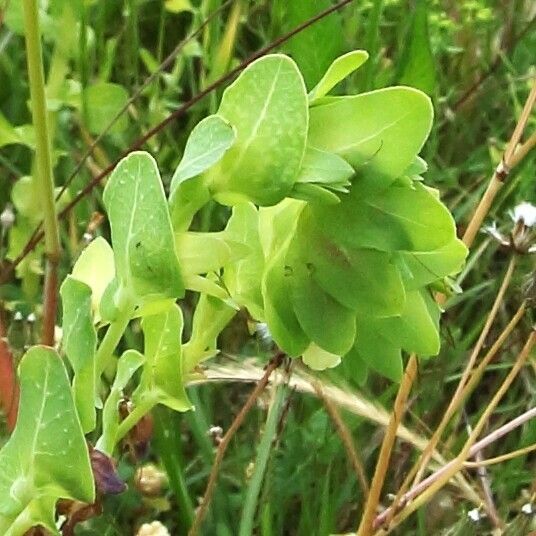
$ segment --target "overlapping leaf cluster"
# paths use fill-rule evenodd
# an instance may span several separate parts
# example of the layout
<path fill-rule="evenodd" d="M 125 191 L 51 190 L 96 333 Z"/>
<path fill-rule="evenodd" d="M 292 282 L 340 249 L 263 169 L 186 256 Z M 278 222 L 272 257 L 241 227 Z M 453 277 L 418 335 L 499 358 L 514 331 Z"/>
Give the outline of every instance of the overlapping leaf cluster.
<path fill-rule="evenodd" d="M 394 87 L 355 96 L 330 97 L 325 94 L 366 60 L 366 53 L 357 50 L 336 60 L 319 83 L 307 94 L 299 71 L 290 58 L 278 55 L 261 59 L 250 66 L 224 94 L 218 114 L 205 119 L 193 131 L 172 184 L 171 206 L 176 230 L 183 230 L 190 219 L 188 208 L 211 197 L 235 208 L 221 242 L 231 246 L 242 243 L 249 247 L 249 255 L 229 263 L 220 257 L 226 286 L 237 303 L 248 308 L 252 316 L 267 323 L 277 344 L 291 356 L 302 356 L 312 367 L 334 366 L 346 355 L 357 373 L 368 365 L 396 380 L 402 372 L 401 350 L 434 356 L 439 350 L 439 309 L 432 297 L 431 286 L 460 269 L 467 251 L 456 237 L 454 221 L 434 190 L 423 185 L 421 176 L 427 165 L 417 156 L 429 133 L 434 112 L 426 94 L 408 87 Z"/>

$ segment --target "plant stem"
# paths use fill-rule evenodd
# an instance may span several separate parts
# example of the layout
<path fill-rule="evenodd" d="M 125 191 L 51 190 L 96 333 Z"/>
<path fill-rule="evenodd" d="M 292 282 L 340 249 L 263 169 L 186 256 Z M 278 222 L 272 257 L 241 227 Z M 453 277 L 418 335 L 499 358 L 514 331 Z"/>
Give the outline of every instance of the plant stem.
<path fill-rule="evenodd" d="M 393 518 L 393 523 L 388 529 L 394 528 L 421 506 L 425 504 L 438 491 L 459 471 L 463 468 L 465 461 L 484 448 L 489 444 L 536 415 L 536 407 L 525 413 L 477 443 L 476 440 L 493 412 L 504 395 L 507 391 L 517 375 L 525 364 L 536 343 L 536 327 L 534 327 L 529 336 L 513 367 L 484 411 L 458 456 L 438 471 L 420 483 L 405 494 L 399 506 L 404 506 L 401 512 Z M 374 528 L 380 528 L 386 520 L 393 515 L 393 508 L 389 508 L 377 517 L 374 523 Z M 407 502 L 414 499 L 411 503 Z"/>
<path fill-rule="evenodd" d="M 487 337 L 501 305 L 511 280 L 516 264 L 517 256 L 513 255 L 510 260 L 508 267 L 488 317 L 477 341 L 471 353 L 459 383 L 446 411 L 443 416 L 439 425 L 432 436 L 426 450 L 423 452 L 417 473 L 415 478 L 414 485 L 420 481 L 423 473 L 433 451 L 436 447 L 451 418 L 460 406 L 464 399 L 463 395 L 466 384 L 473 369 L 474 365 Z"/>
<path fill-rule="evenodd" d="M 525 103 L 523 110 L 508 144 L 501 162 L 497 167 L 492 176 L 487 188 L 476 209 L 466 229 L 462 239 L 467 247 L 471 246 L 484 220 L 488 213 L 495 198 L 514 166 L 518 164 L 524 156 L 528 153 L 534 142 L 530 142 L 522 151 L 520 155 L 515 156 L 517 147 L 529 118 L 536 99 L 536 79 Z"/>
<path fill-rule="evenodd" d="M 368 536 L 372 534 L 373 530 L 373 524 L 389 464 L 391 452 L 396 438 L 398 427 L 402 419 L 405 409 L 410 391 L 418 370 L 417 356 L 412 354 L 405 370 L 404 375 L 395 400 L 393 410 L 382 443 L 372 482 L 370 491 L 365 504 L 364 511 L 357 533 L 358 536 Z"/>
<path fill-rule="evenodd" d="M 187 536 L 195 536 L 199 533 L 214 491 L 218 474 L 223 458 L 231 440 L 242 424 L 245 418 L 266 386 L 273 371 L 280 366 L 285 355 L 279 352 L 269 363 L 262 377 L 231 424 L 218 447 L 203 499 L 199 507 L 193 524 Z"/>
<path fill-rule="evenodd" d="M 123 421 L 120 422 L 115 437 L 114 446 L 124 437 L 125 437 L 130 430 L 147 414 L 152 410 L 155 405 L 155 402 L 151 400 L 145 400 L 145 401 L 134 406 L 134 408 Z"/>
<path fill-rule="evenodd" d="M 374 0 L 367 26 L 367 32 L 365 38 L 366 48 L 370 55 L 369 61 L 363 66 L 364 78 L 361 87 L 362 92 L 372 90 L 373 82 L 377 61 L 379 34 L 379 29 L 381 21 L 381 17 L 383 8 L 383 0 Z"/>
<path fill-rule="evenodd" d="M 275 386 L 275 391 L 266 422 L 263 434 L 259 445 L 256 458 L 254 464 L 254 471 L 249 483 L 242 512 L 239 530 L 239 536 L 249 536 L 253 534 L 255 514 L 257 509 L 258 500 L 272 445 L 277 433 L 277 428 L 286 391 L 285 387 L 279 384 Z"/>
<path fill-rule="evenodd" d="M 190 527 L 192 523 L 194 515 L 194 508 L 186 483 L 183 468 L 182 455 L 178 446 L 180 445 L 180 431 L 177 425 L 178 421 L 173 413 L 167 408 L 159 407 L 153 411 L 155 430 L 155 442 L 156 450 L 164 466 L 170 482 L 170 487 L 179 506 L 177 514 L 180 533 L 185 533 Z"/>
<path fill-rule="evenodd" d="M 124 333 L 127 327 L 131 317 L 131 313 L 130 308 L 125 307 L 115 321 L 111 323 L 97 350 L 95 359 L 96 361 L 96 377 L 99 378 L 100 376 L 108 366 L 110 364 L 112 356 Z"/>
<path fill-rule="evenodd" d="M 334 403 L 325 395 L 320 382 L 315 382 L 314 387 L 316 394 L 322 401 L 329 415 L 332 420 L 346 450 L 357 478 L 362 490 L 364 496 L 368 495 L 370 488 L 363 464 L 355 448 L 351 433 L 348 429 Z"/>
<path fill-rule="evenodd" d="M 523 317 L 526 309 L 526 304 L 523 302 L 507 325 L 493 344 L 477 367 L 472 372 L 462 391 L 457 398 L 456 403 L 454 403 L 454 398 L 447 409 L 441 422 L 426 446 L 422 451 L 421 458 L 416 462 L 404 481 L 393 502 L 393 506 L 391 510 L 393 515 L 406 493 L 420 466 L 424 463 L 420 459 L 430 459 L 431 455 L 436 452 L 435 448 L 440 438 L 434 436 L 438 435 L 438 430 L 442 429 L 448 422 L 454 413 L 468 396 L 469 396 L 480 380 L 486 368 Z M 413 488 L 419 483 L 416 477 L 413 483 Z M 422 465 L 423 469 L 427 465 Z"/>
<path fill-rule="evenodd" d="M 35 130 L 36 142 L 36 164 L 35 177 L 37 181 L 40 199 L 43 210 L 45 245 L 45 252 L 47 263 L 44 292 L 44 310 L 42 343 L 53 347 L 57 304 L 57 267 L 61 253 L 61 249 L 54 197 L 54 185 L 52 168 L 51 149 L 47 120 L 44 74 L 42 58 L 41 39 L 39 28 L 37 0 L 23 0 L 23 4 L 28 71 L 33 122 Z"/>

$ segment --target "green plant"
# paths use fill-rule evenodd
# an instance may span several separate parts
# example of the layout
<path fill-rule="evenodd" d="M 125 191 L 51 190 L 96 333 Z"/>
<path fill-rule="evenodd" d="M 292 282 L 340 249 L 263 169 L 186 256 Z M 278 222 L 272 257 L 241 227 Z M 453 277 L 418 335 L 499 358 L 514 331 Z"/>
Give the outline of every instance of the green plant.
<path fill-rule="evenodd" d="M 268 55 L 252 63 L 224 93 L 217 113 L 201 120 L 191 133 L 173 178 L 168 201 L 154 159 L 146 152 L 133 152 L 117 165 L 104 190 L 104 202 L 111 229 L 111 246 L 100 236 L 86 247 L 61 287 L 63 314 L 61 351 L 67 364 L 53 350 L 38 346 L 28 350 L 20 365 L 21 407 L 15 432 L 0 454 L 0 526 L 3 534 L 18 535 L 39 524 L 55 534 L 54 507 L 58 497 L 92 503 L 95 493 L 84 436 L 97 437 L 96 449 L 112 458 L 119 442 L 159 403 L 182 413 L 193 408 L 184 386 L 199 373 L 199 364 L 217 353 L 217 337 L 238 310 L 246 309 L 254 320 L 266 323 L 279 349 L 317 369 L 332 367 L 343 361 L 352 375 L 361 379 L 368 366 L 397 381 L 402 373 L 401 350 L 434 356 L 439 350 L 439 308 L 431 296 L 434 290 L 449 292 L 448 277 L 461 269 L 467 250 L 456 237 L 453 219 L 434 191 L 421 182 L 427 164 L 418 156 L 431 128 L 432 108 L 427 95 L 408 87 L 394 87 L 353 96 L 329 97 L 330 90 L 366 60 L 366 53 L 358 51 L 337 58 L 317 85 L 308 92 L 296 64 L 285 55 Z M 224 231 L 201 233 L 188 230 L 195 215 L 211 198 L 233 208 Z M 177 302 L 189 289 L 200 293 L 189 341 L 182 343 L 183 317 Z M 141 319 L 145 352 L 129 349 L 114 357 L 127 326 L 134 319 Z M 120 401 L 127 392 L 132 403 L 129 415 L 120 417 Z M 96 329 L 106 330 L 100 341 Z"/>

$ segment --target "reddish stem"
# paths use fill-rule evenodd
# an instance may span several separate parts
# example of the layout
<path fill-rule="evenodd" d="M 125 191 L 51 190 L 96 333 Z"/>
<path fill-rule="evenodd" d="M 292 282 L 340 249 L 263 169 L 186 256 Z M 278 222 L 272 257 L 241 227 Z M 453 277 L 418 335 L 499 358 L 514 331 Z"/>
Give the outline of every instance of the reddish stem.
<path fill-rule="evenodd" d="M 0 404 L 5 412 L 8 430 L 12 432 L 15 427 L 18 408 L 19 396 L 19 387 L 16 375 L 13 356 L 8 345 L 6 337 L 6 332 L 2 311 L 0 311 Z"/>

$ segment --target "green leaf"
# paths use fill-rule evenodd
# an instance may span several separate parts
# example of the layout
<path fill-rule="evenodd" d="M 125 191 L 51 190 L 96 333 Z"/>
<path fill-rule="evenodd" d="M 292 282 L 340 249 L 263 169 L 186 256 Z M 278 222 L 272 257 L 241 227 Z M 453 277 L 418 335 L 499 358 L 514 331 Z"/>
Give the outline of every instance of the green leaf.
<path fill-rule="evenodd" d="M 400 346 L 391 342 L 381 331 L 378 320 L 364 314 L 357 317 L 358 332 L 353 350 L 365 364 L 379 373 L 397 383 L 401 380 L 403 372 L 403 365 Z M 356 355 L 351 354 L 344 357 L 344 362 L 348 359 L 354 359 Z"/>
<path fill-rule="evenodd" d="M 250 200 L 259 205 L 275 205 L 289 193 L 298 174 L 304 153 L 307 134 L 308 111 L 306 90 L 299 70 L 291 59 L 282 55 L 269 55 L 254 61 L 224 93 L 218 113 L 236 128 L 236 141 L 219 162 L 207 172 L 206 183 L 218 202 L 231 205 Z"/>
<path fill-rule="evenodd" d="M 68 276 L 63 283 L 60 290 L 62 301 L 63 317 L 62 326 L 63 332 L 62 345 L 74 371 L 73 390 L 76 408 L 85 433 L 92 431 L 96 424 L 95 400 L 96 388 L 95 357 L 97 337 L 93 324 L 91 309 L 91 288 L 84 283 Z"/>
<path fill-rule="evenodd" d="M 436 84 L 435 60 L 431 49 L 431 45 L 428 30 L 428 13 L 427 0 L 418 0 L 413 12 L 410 30 L 405 40 L 405 47 L 399 65 L 398 82 L 402 84 L 414 87 L 421 90 L 430 95 L 435 94 Z"/>
<path fill-rule="evenodd" d="M 404 252 L 400 253 L 401 258 L 410 274 L 405 279 L 405 287 L 411 290 L 419 288 L 432 283 L 447 276 L 458 273 L 462 268 L 468 253 L 468 250 L 461 240 L 455 239 L 444 246 L 436 250 L 421 252 L 422 251 Z"/>
<path fill-rule="evenodd" d="M 165 9 L 173 13 L 179 13 L 185 11 L 195 11 L 191 4 L 190 0 L 165 0 Z"/>
<path fill-rule="evenodd" d="M 71 274 L 73 278 L 86 284 L 91 290 L 91 303 L 95 322 L 100 321 L 100 304 L 106 288 L 114 278 L 115 270 L 114 254 L 112 248 L 103 237 L 97 237 L 88 244 L 81 253 L 74 266 Z"/>
<path fill-rule="evenodd" d="M 335 58 L 343 51 L 343 35 L 341 31 L 342 20 L 338 13 L 333 13 L 300 32 L 288 42 L 287 49 L 299 66 L 308 87 L 311 87 L 319 81 Z M 286 2 L 287 12 L 285 16 L 289 31 L 326 9 L 332 6 L 331 0 L 309 0 L 307 1 L 294 1 Z"/>
<path fill-rule="evenodd" d="M 390 254 L 372 249 L 356 249 L 344 246 L 320 233 L 310 219 L 312 213 L 307 211 L 303 213 L 293 242 L 302 262 L 308 266 L 314 280 L 326 291 L 341 304 L 350 309 L 374 316 L 391 316 L 402 312 L 405 300 L 405 292 L 400 273 L 396 266 L 392 263 Z"/>
<path fill-rule="evenodd" d="M 234 207 L 225 232 L 229 240 L 248 249 L 247 253 L 226 265 L 224 272 L 224 282 L 232 297 L 239 304 L 247 308 L 253 318 L 260 320 L 263 316 L 263 301 L 260 284 L 264 267 L 264 258 L 259 235 L 259 218 L 258 211 L 252 203 L 238 205 Z"/>
<path fill-rule="evenodd" d="M 428 304 L 420 291 L 408 291 L 406 295 L 406 302 L 402 315 L 386 318 L 378 319 L 378 330 L 394 345 L 400 346 L 408 352 L 415 352 L 421 356 L 437 355 L 440 348 L 440 340 L 438 326 L 438 315 L 434 318 Z"/>
<path fill-rule="evenodd" d="M 308 146 L 305 154 L 300 173 L 297 179 L 297 183 L 310 183 L 317 184 L 336 191 L 346 193 L 350 184 L 349 180 L 354 174 L 354 170 L 344 159 L 337 155 Z"/>
<path fill-rule="evenodd" d="M 232 308 L 221 300 L 204 293 L 200 297 L 193 316 L 190 341 L 183 346 L 183 370 L 185 375 L 191 372 L 197 364 L 204 360 L 217 354 L 217 337 L 236 313 L 236 310 Z"/>
<path fill-rule="evenodd" d="M 430 99 L 423 93 L 415 89 L 403 87 L 392 87 L 354 96 L 331 98 L 328 103 L 313 107 L 310 111 L 310 126 L 308 143 L 317 148 L 337 154 L 342 157 L 357 170 L 361 165 L 377 176 L 377 180 L 384 176 L 385 186 L 395 179 L 412 163 L 428 136 L 432 125 L 433 111 Z"/>
<path fill-rule="evenodd" d="M 341 363 L 341 356 L 325 351 L 314 343 L 311 343 L 307 349 L 303 352 L 302 359 L 307 366 L 314 370 L 324 370 L 328 368 L 333 368 Z"/>
<path fill-rule="evenodd" d="M 128 101 L 128 94 L 122 85 L 100 82 L 85 89 L 84 96 L 87 108 L 87 127 L 91 133 L 97 135 L 104 131 L 108 126 L 110 122 L 124 107 Z M 123 114 L 111 128 L 108 133 L 115 134 L 120 133 L 126 129 L 128 124 L 127 115 Z"/>
<path fill-rule="evenodd" d="M 234 128 L 222 117 L 218 115 L 211 115 L 199 122 L 192 131 L 187 141 L 183 156 L 173 176 L 171 183 L 171 199 L 173 199 L 173 193 L 180 184 L 185 181 L 201 174 L 218 162 L 232 145 L 236 139 L 236 133 Z"/>
<path fill-rule="evenodd" d="M 36 345 L 30 349 L 23 358 L 19 367 L 21 394 L 21 399 L 16 427 L 12 435 L 0 452 L 0 533 L 5 536 L 21 536 L 34 525 L 41 525 L 54 534 L 58 534 L 54 521 L 56 500 L 63 498 L 93 504 L 95 497 L 93 478 L 87 447 L 81 426 L 77 416 L 66 370 L 59 355 L 52 349 Z"/>
<path fill-rule="evenodd" d="M 277 205 L 273 207 L 263 208 L 259 208 L 259 236 L 265 259 L 272 259 L 275 253 L 282 248 L 288 247 L 288 244 L 294 233 L 299 219 L 299 215 L 306 206 L 304 202 L 297 200 L 287 198 Z"/>
<path fill-rule="evenodd" d="M 191 232 L 175 233 L 175 245 L 183 272 L 185 277 L 192 274 L 203 274 L 216 271 L 226 264 L 239 258 L 243 254 L 247 254 L 247 249 L 243 248 L 237 252 L 233 250 L 232 244 L 229 243 L 227 233 L 223 232 L 211 233 Z"/>
<path fill-rule="evenodd" d="M 362 50 L 355 50 L 338 57 L 333 62 L 317 85 L 310 92 L 308 96 L 310 104 L 314 103 L 317 99 L 327 95 L 337 84 L 348 76 L 366 62 L 369 56 L 367 52 Z"/>
<path fill-rule="evenodd" d="M 447 208 L 426 188 L 418 183 L 411 187 L 394 185 L 365 198 L 360 190 L 360 180 L 354 180 L 350 194 L 344 198 L 338 206 L 307 207 L 320 231 L 341 245 L 356 248 L 370 248 L 386 251 L 431 251 L 443 247 L 455 238 L 455 223 Z"/>
<path fill-rule="evenodd" d="M 299 323 L 306 335 L 322 349 L 332 354 L 342 356 L 348 352 L 352 346 L 355 338 L 355 313 L 342 305 L 328 294 L 314 279 L 315 267 L 308 264 L 301 258 L 295 243 L 291 243 L 290 247 L 285 259 L 284 276 L 290 290 L 290 300 Z"/>
<path fill-rule="evenodd" d="M 111 227 L 117 279 L 123 292 L 138 305 L 153 300 L 182 297 L 185 292 L 179 265 L 175 251 L 174 237 L 166 201 L 156 162 L 147 152 L 134 152 L 123 159 L 114 170 L 105 188 L 103 197 Z"/>
<path fill-rule="evenodd" d="M 2 113 L 0 113 L 0 147 L 13 144 L 22 144 L 32 148 L 35 146 L 35 136 L 33 128 L 31 125 L 23 125 L 18 127 L 12 126 Z"/>
<path fill-rule="evenodd" d="M 136 405 L 142 405 L 149 408 L 159 403 L 163 404 L 176 411 L 186 411 L 193 408 L 186 394 L 183 378 L 183 367 L 181 347 L 181 341 L 183 326 L 183 319 L 181 310 L 178 305 L 172 304 L 165 313 L 143 317 L 142 326 L 145 341 L 144 346 L 144 352 L 146 359 L 139 385 L 133 394 L 133 400 Z"/>
<path fill-rule="evenodd" d="M 145 358 L 140 352 L 133 350 L 128 350 L 118 359 L 116 375 L 112 387 L 104 405 L 102 417 L 103 427 L 103 432 L 96 445 L 96 449 L 111 456 L 115 447 L 117 431 L 119 424 L 119 403 L 123 395 L 123 391 L 134 374 L 145 362 Z"/>
<path fill-rule="evenodd" d="M 296 199 L 302 200 L 314 204 L 316 203 L 334 205 L 340 203 L 340 198 L 332 191 L 316 184 L 306 183 L 295 183 L 293 188 L 289 195 L 290 196 Z"/>
<path fill-rule="evenodd" d="M 284 261 L 285 249 L 282 249 L 279 253 L 273 256 L 266 269 L 262 282 L 262 290 L 264 301 L 264 318 L 275 341 L 280 348 L 291 357 L 299 357 L 310 344 L 310 339 L 305 333 L 298 321 L 290 300 L 290 291 L 285 273 L 285 265 Z"/>

